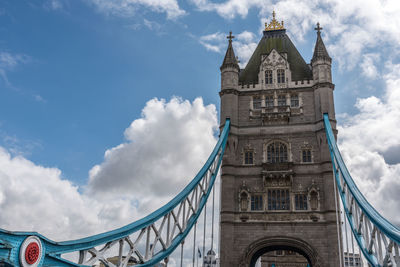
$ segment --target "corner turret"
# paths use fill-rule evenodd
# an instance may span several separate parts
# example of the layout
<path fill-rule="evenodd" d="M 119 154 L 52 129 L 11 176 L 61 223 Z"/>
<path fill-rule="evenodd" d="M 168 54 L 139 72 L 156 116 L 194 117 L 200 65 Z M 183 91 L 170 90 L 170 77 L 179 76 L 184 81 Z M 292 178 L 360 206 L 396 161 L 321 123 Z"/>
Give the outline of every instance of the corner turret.
<path fill-rule="evenodd" d="M 225 55 L 224 60 L 220 68 L 221 72 L 221 91 L 225 89 L 233 89 L 237 87 L 238 86 L 239 78 L 239 67 L 237 59 L 236 59 L 232 44 L 232 40 L 235 36 L 232 36 L 232 32 L 230 32 L 229 36 L 226 37 L 229 39 L 229 42 L 227 50 Z"/>
<path fill-rule="evenodd" d="M 332 60 L 328 53 L 326 48 L 321 37 L 321 32 L 322 28 L 318 22 L 315 30 L 317 30 L 317 38 L 311 63 L 313 71 L 313 77 L 316 82 L 327 82 L 332 83 L 331 68 L 331 64 Z"/>
<path fill-rule="evenodd" d="M 319 23 L 317 23 L 317 27 L 315 29 L 317 32 L 317 38 L 311 63 L 313 75 L 314 83 L 315 109 L 315 115 L 317 120 L 323 120 L 323 113 L 328 113 L 330 119 L 335 119 L 334 108 L 334 103 L 333 94 L 334 86 L 332 82 L 331 66 L 332 60 L 328 53 L 326 48 L 321 37 L 321 28 Z"/>
<path fill-rule="evenodd" d="M 237 104 L 238 106 L 238 91 L 237 91 L 239 84 L 239 73 L 240 69 L 233 48 L 232 44 L 232 40 L 234 37 L 231 31 L 228 37 L 227 35 L 227 39 L 229 39 L 228 47 L 225 55 L 224 60 L 220 68 L 221 72 L 221 89 L 220 93 L 221 101 L 221 125 L 223 125 L 226 118 L 231 118 L 231 124 L 234 125 L 237 123 L 238 115 Z"/>

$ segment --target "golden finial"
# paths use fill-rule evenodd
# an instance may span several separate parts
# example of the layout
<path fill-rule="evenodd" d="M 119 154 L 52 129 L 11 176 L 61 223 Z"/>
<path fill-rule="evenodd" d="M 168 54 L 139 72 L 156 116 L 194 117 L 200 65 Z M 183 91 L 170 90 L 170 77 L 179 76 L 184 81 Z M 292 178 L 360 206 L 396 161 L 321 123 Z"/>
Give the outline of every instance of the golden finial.
<path fill-rule="evenodd" d="M 281 21 L 281 23 L 278 22 L 275 17 L 276 15 L 275 11 L 272 12 L 273 17 L 270 23 L 265 23 L 265 31 L 269 31 L 285 29 L 284 26 L 284 21 Z"/>

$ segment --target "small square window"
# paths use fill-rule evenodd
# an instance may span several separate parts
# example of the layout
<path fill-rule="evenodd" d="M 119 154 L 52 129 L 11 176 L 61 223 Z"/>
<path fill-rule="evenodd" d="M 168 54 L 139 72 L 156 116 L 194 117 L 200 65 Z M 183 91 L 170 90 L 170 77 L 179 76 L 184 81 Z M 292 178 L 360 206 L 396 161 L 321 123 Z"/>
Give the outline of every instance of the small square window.
<path fill-rule="evenodd" d="M 263 200 L 262 195 L 254 195 L 252 196 L 251 197 L 251 210 L 262 210 L 263 208 Z"/>
<path fill-rule="evenodd" d="M 253 97 L 253 109 L 260 109 L 261 107 L 261 101 L 262 101 L 260 97 Z"/>
<path fill-rule="evenodd" d="M 308 150 L 303 150 L 302 153 L 302 162 L 312 162 L 311 150 L 307 149 Z"/>
<path fill-rule="evenodd" d="M 273 96 L 266 96 L 265 99 L 265 103 L 267 108 L 275 107 L 274 106 L 274 100 Z"/>
<path fill-rule="evenodd" d="M 279 95 L 278 98 L 278 106 L 286 106 L 286 97 L 283 95 Z"/>
<path fill-rule="evenodd" d="M 254 156 L 253 158 L 254 154 L 253 156 L 254 152 L 252 151 L 245 151 L 244 156 L 244 164 L 248 165 L 252 165 L 254 161 Z"/>

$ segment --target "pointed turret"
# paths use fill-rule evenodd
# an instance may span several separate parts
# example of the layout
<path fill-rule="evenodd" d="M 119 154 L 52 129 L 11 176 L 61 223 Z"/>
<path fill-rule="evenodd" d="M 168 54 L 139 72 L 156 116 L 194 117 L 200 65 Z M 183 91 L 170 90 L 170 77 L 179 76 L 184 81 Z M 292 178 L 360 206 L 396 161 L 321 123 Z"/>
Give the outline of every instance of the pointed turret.
<path fill-rule="evenodd" d="M 314 50 L 314 53 L 311 61 L 313 62 L 314 61 L 319 59 L 326 60 L 330 62 L 332 60 L 328 53 L 323 41 L 321 37 L 321 32 L 322 28 L 321 28 L 319 23 L 317 23 L 317 28 L 314 29 L 317 30 L 317 39 Z"/>
<path fill-rule="evenodd" d="M 224 60 L 220 68 L 221 72 L 221 89 L 220 93 L 221 101 L 221 123 L 225 123 L 224 122 L 226 118 L 230 118 L 232 124 L 237 123 L 237 119 L 238 117 L 236 107 L 238 103 L 238 98 L 239 76 L 239 68 L 238 61 L 235 56 L 234 50 L 232 44 L 232 40 L 234 37 L 231 31 L 228 37 L 227 35 L 227 39 L 229 39 L 228 47 L 225 56 Z"/>
<path fill-rule="evenodd" d="M 313 71 L 313 79 L 318 83 L 325 82 L 332 83 L 331 74 L 331 64 L 332 60 L 328 53 L 321 36 L 321 32 L 322 28 L 321 28 L 319 23 L 317 23 L 317 27 L 315 29 L 317 32 L 317 38 L 312 59 L 311 58 L 311 63 Z"/>
<path fill-rule="evenodd" d="M 321 28 L 319 23 L 317 23 L 317 27 L 315 29 L 317 32 L 317 38 L 311 63 L 314 83 L 315 108 L 316 120 L 322 120 L 324 113 L 328 113 L 330 118 L 333 119 L 335 118 L 334 109 L 333 92 L 334 86 L 332 83 L 331 66 L 332 60 L 328 53 L 326 48 L 321 37 Z"/>
<path fill-rule="evenodd" d="M 232 39 L 235 37 L 233 36 L 231 31 L 230 34 L 227 38 L 229 39 L 229 42 L 227 50 L 225 55 L 224 60 L 220 68 L 222 70 L 223 68 L 230 67 L 234 67 L 239 69 L 238 61 L 237 61 L 232 44 Z"/>

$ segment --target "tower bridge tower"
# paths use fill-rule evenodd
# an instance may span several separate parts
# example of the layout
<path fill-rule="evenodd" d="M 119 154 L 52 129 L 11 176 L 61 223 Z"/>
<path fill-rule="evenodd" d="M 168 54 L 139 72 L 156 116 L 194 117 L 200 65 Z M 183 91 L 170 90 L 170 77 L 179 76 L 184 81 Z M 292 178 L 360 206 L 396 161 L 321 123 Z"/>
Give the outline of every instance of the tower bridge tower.
<path fill-rule="evenodd" d="M 227 51 L 221 67 L 221 128 L 224 124 L 227 117 L 231 119 L 231 129 L 222 165 L 222 173 L 220 227 L 221 248 L 220 267 L 244 266 L 254 266 L 257 259 L 263 254 L 277 250 L 289 250 L 305 256 L 310 266 L 339 267 L 340 229 L 338 229 L 334 185 L 330 156 L 323 125 L 323 114 L 328 113 L 335 130 L 335 118 L 333 94 L 334 87 L 331 74 L 331 60 L 321 37 L 321 27 L 317 24 L 317 39 L 310 65 L 306 63 L 288 36 L 282 22 L 278 22 L 273 12 L 273 19 L 266 27 L 262 37 L 252 56 L 244 69 L 240 69 L 232 44 L 233 34 L 228 35 L 229 41 Z"/>

